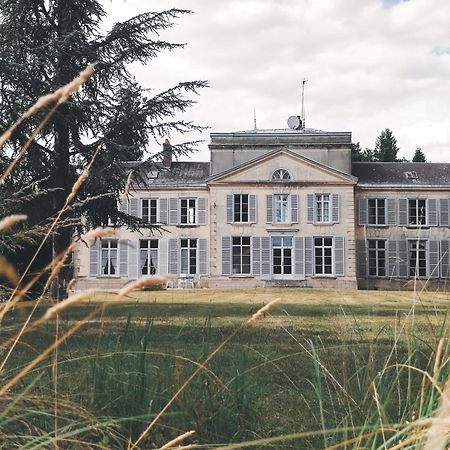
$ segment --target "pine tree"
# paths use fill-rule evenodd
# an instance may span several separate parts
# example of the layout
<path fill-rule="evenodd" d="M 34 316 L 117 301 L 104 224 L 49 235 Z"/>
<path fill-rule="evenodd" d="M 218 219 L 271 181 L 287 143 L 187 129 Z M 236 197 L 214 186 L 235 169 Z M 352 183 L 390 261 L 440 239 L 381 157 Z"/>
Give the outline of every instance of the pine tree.
<path fill-rule="evenodd" d="M 390 129 L 386 128 L 385 130 L 381 132 L 380 136 L 377 137 L 374 152 L 374 157 L 376 161 L 389 162 L 393 162 L 398 161 L 397 154 L 399 150 L 396 139 Z"/>
<path fill-rule="evenodd" d="M 420 147 L 416 148 L 414 156 L 412 160 L 412 162 L 426 162 L 426 157 Z"/>

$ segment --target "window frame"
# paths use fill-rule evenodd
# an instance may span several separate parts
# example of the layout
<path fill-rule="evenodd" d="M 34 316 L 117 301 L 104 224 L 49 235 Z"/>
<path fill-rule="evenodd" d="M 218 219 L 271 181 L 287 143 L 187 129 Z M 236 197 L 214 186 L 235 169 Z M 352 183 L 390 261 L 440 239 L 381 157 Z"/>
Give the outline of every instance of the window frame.
<path fill-rule="evenodd" d="M 199 273 L 199 238 L 179 238 L 179 262 L 180 274 L 185 274 L 188 276 L 194 275 Z M 183 253 L 187 253 L 187 270 L 183 270 Z M 194 273 L 191 271 L 193 264 L 192 266 L 191 260 L 194 259 L 195 269 Z M 188 244 L 187 246 L 182 246 L 185 240 Z M 193 242 L 195 242 L 195 246 L 192 246 Z"/>
<path fill-rule="evenodd" d="M 238 275 L 248 276 L 252 274 L 252 240 L 251 236 L 231 236 L 231 276 L 240 276 Z M 235 257 L 239 258 L 239 262 L 235 266 Z M 248 263 L 244 264 L 243 260 L 248 257 Z M 244 266 L 248 266 L 248 272 L 243 270 Z M 248 243 L 243 243 L 243 239 L 248 239 Z M 248 254 L 244 254 L 244 249 L 248 250 Z M 235 267 L 239 268 L 235 272 Z"/>
<path fill-rule="evenodd" d="M 367 262 L 368 266 L 367 269 L 367 273 L 369 277 L 374 278 L 386 277 L 388 272 L 387 264 L 388 262 L 388 252 L 387 239 L 381 239 L 375 238 L 373 239 L 367 239 Z M 371 274 L 371 261 L 375 261 L 375 274 Z M 384 265 L 380 265 L 380 254 L 382 251 L 384 254 Z M 371 242 L 374 242 L 376 244 L 374 248 L 371 248 Z M 375 258 L 371 258 L 371 253 L 375 254 Z M 384 246 L 383 248 L 378 245 L 382 242 Z M 380 274 L 380 269 L 383 269 L 383 273 Z"/>
<path fill-rule="evenodd" d="M 119 269 L 120 271 L 119 250 L 119 239 L 102 239 L 100 242 L 100 252 L 99 263 L 100 267 L 98 272 L 100 277 L 120 277 Z M 116 252 L 115 253 L 115 266 L 114 273 L 111 273 L 111 265 L 112 251 Z M 108 267 L 107 272 L 109 273 L 104 273 L 103 261 L 103 257 L 105 250 L 107 255 L 106 259 Z M 110 246 L 112 243 L 116 243 L 115 247 Z M 105 249 L 104 244 L 108 245 Z"/>
<path fill-rule="evenodd" d="M 198 224 L 198 198 L 196 197 L 184 197 L 179 199 L 179 225 L 184 226 L 193 226 Z M 189 205 L 190 202 L 194 202 L 193 205 L 194 203 L 193 221 L 189 221 L 190 214 L 189 213 L 190 206 Z M 186 207 L 186 222 L 182 221 L 183 216 L 182 212 L 183 208 L 183 202 L 187 202 Z"/>
<path fill-rule="evenodd" d="M 314 224 L 332 224 L 332 193 L 314 193 Z M 328 220 L 320 220 L 318 213 L 319 209 L 318 207 L 321 203 L 321 209 L 322 219 L 325 211 L 324 205 L 325 203 L 323 199 L 326 195 L 328 198 L 328 203 L 327 201 L 328 206 L 327 211 L 328 209 Z"/>
<path fill-rule="evenodd" d="M 429 271 L 428 248 L 428 239 L 410 239 L 406 242 L 408 242 L 407 254 L 408 260 L 407 262 L 408 266 L 408 277 L 413 278 L 427 278 Z M 418 253 L 423 251 L 423 258 L 418 257 L 419 265 L 418 267 L 415 263 L 414 266 L 411 263 L 413 259 L 413 252 Z M 423 244 L 423 248 L 419 249 L 413 249 L 412 247 L 418 244 Z M 420 265 L 420 261 L 424 261 L 424 265 L 422 268 Z M 416 273 L 416 266 L 419 270 L 419 274 Z M 416 256 L 415 261 L 417 261 L 417 254 Z M 421 274 L 421 270 L 424 272 Z"/>
<path fill-rule="evenodd" d="M 152 197 L 148 198 L 142 198 L 141 201 L 141 218 L 144 224 L 155 225 L 160 223 L 159 216 L 160 218 L 160 203 L 159 198 L 155 197 Z M 154 201 L 155 203 L 156 201 L 156 205 L 155 208 L 156 210 L 155 215 L 155 219 L 156 219 L 153 223 L 151 220 L 151 213 L 150 215 L 151 208 L 150 203 Z M 146 220 L 144 220 L 144 202 L 148 202 L 148 214 Z"/>
<path fill-rule="evenodd" d="M 289 170 L 288 170 L 284 168 L 279 168 L 274 171 L 273 171 L 271 176 L 271 180 L 277 182 L 281 182 L 292 181 L 292 176 Z M 277 174 L 282 174 L 282 176 L 276 175 Z M 287 175 L 287 177 L 284 176 Z"/>
<path fill-rule="evenodd" d="M 157 275 L 159 272 L 159 259 L 160 255 L 159 248 L 159 238 L 148 238 L 146 239 L 139 239 L 139 243 L 138 266 L 138 272 L 140 276 L 151 275 Z M 144 273 L 142 263 L 142 258 L 141 256 L 144 250 L 147 255 L 147 261 L 153 262 L 153 259 L 151 255 L 152 250 L 156 250 L 156 265 L 155 270 L 152 274 L 152 270 L 148 270 L 149 266 L 147 268 L 147 273 Z M 142 247 L 142 242 L 148 242 L 148 247 Z M 153 247 L 149 244 L 152 242 L 156 242 L 156 247 Z"/>
<path fill-rule="evenodd" d="M 383 226 L 383 227 L 387 226 L 387 199 L 385 198 L 368 198 L 367 201 L 367 225 L 372 227 Z M 382 224 L 379 220 L 379 212 L 380 206 L 377 204 L 381 201 L 385 202 L 383 207 L 382 207 L 384 211 L 384 221 Z M 375 202 L 375 217 L 374 215 L 375 220 L 372 224 L 371 220 L 371 216 L 372 217 L 370 213 L 371 208 L 370 204 L 371 202 Z"/>
<path fill-rule="evenodd" d="M 335 241 L 333 236 L 313 236 L 313 269 L 314 269 L 313 273 L 315 277 L 335 277 L 335 264 L 334 249 Z M 316 250 L 317 248 L 322 249 L 322 254 L 320 257 L 323 259 L 322 264 L 322 270 L 328 265 L 325 262 L 325 258 L 331 258 L 331 273 L 321 272 L 317 272 L 317 264 L 316 257 L 317 259 Z M 331 239 L 331 245 L 324 245 L 325 239 Z M 331 253 L 329 256 L 324 254 L 324 249 L 330 249 Z M 316 239 L 322 239 L 322 245 L 318 246 L 316 244 Z"/>
<path fill-rule="evenodd" d="M 273 223 L 280 224 L 286 224 L 291 223 L 291 194 L 287 193 L 278 193 L 273 195 Z M 284 205 L 285 220 L 281 220 L 281 214 L 283 210 Z M 280 220 L 278 220 L 277 213 L 277 209 L 280 205 Z M 285 200 L 278 200 L 277 197 L 286 197 Z"/>
<path fill-rule="evenodd" d="M 246 193 L 234 193 L 233 196 L 233 201 L 232 205 L 233 211 L 232 210 L 233 218 L 233 223 L 250 223 L 250 194 Z M 244 213 L 243 208 L 244 203 L 242 197 L 247 195 L 247 203 L 246 201 L 247 209 L 246 213 L 247 215 L 247 220 L 241 220 Z M 236 211 L 236 206 L 239 206 L 239 212 Z M 240 202 L 236 202 L 237 198 L 240 198 Z"/>
<path fill-rule="evenodd" d="M 428 227 L 428 204 L 427 199 L 419 198 L 407 198 L 407 218 L 408 227 Z M 419 220 L 422 215 L 419 215 L 420 209 L 419 202 L 424 202 L 423 219 L 424 223 L 412 223 L 411 209 L 411 202 L 416 202 L 414 207 L 415 211 L 414 217 L 417 222 L 419 222 Z"/>

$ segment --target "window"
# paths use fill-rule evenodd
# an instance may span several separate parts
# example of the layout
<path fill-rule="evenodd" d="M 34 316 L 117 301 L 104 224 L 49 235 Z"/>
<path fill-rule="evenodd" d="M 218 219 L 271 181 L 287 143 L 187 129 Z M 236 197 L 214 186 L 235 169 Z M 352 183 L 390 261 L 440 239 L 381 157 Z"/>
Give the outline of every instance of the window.
<path fill-rule="evenodd" d="M 149 239 L 145 240 L 140 240 L 140 273 L 143 275 L 153 275 L 157 274 L 158 270 L 158 239 Z"/>
<path fill-rule="evenodd" d="M 272 175 L 272 180 L 276 181 L 291 180 L 291 176 L 289 172 L 285 169 L 277 169 Z"/>
<path fill-rule="evenodd" d="M 158 222 L 158 200 L 156 199 L 143 199 L 142 202 L 142 219 L 144 223 L 153 224 L 159 223 Z"/>
<path fill-rule="evenodd" d="M 386 241 L 378 239 L 369 239 L 368 242 L 369 271 L 369 276 L 386 276 Z"/>
<path fill-rule="evenodd" d="M 249 222 L 249 194 L 234 194 L 234 209 L 233 216 L 234 222 Z"/>
<path fill-rule="evenodd" d="M 332 275 L 332 266 L 333 260 L 332 256 L 333 246 L 333 237 L 315 237 L 314 240 L 314 255 L 315 275 Z"/>
<path fill-rule="evenodd" d="M 272 239 L 272 268 L 273 274 L 277 279 L 277 276 L 288 275 L 292 275 L 292 237 L 274 236 Z"/>
<path fill-rule="evenodd" d="M 386 225 L 386 203 L 385 199 L 368 199 L 368 225 Z"/>
<path fill-rule="evenodd" d="M 408 224 L 415 226 L 426 225 L 426 199 L 408 199 Z"/>
<path fill-rule="evenodd" d="M 316 194 L 315 198 L 316 200 L 316 222 L 326 223 L 331 221 L 331 217 L 330 208 L 331 210 L 330 194 Z"/>
<path fill-rule="evenodd" d="M 181 239 L 180 242 L 181 259 L 180 269 L 180 273 L 187 274 L 197 274 L 197 239 Z"/>
<path fill-rule="evenodd" d="M 232 274 L 251 274 L 251 237 L 232 237 Z"/>
<path fill-rule="evenodd" d="M 181 207 L 180 210 L 180 224 L 196 224 L 196 199 L 191 198 L 189 199 L 181 199 L 180 202 Z"/>
<path fill-rule="evenodd" d="M 275 194 L 274 197 L 275 219 L 275 223 L 287 223 L 289 220 L 289 194 Z"/>
<path fill-rule="evenodd" d="M 426 248 L 426 241 L 422 240 L 415 240 L 413 241 L 409 241 L 409 275 L 412 277 L 426 277 L 427 273 Z"/>
<path fill-rule="evenodd" d="M 117 261 L 118 257 L 118 240 L 105 240 L 101 242 L 101 274 L 107 276 L 116 275 L 118 271 Z"/>

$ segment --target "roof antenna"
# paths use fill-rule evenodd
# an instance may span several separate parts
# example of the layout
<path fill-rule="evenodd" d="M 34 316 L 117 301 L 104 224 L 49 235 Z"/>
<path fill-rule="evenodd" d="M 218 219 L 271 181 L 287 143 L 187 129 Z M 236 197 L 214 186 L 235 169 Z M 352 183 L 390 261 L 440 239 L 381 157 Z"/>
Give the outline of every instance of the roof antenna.
<path fill-rule="evenodd" d="M 304 130 L 306 122 L 304 104 L 304 97 L 305 85 L 308 80 L 304 78 L 302 82 L 302 94 L 301 98 L 302 106 L 301 112 L 302 120 L 302 127 Z"/>
<path fill-rule="evenodd" d="M 257 123 L 256 114 L 256 110 L 254 107 L 254 129 L 256 132 L 257 128 Z"/>

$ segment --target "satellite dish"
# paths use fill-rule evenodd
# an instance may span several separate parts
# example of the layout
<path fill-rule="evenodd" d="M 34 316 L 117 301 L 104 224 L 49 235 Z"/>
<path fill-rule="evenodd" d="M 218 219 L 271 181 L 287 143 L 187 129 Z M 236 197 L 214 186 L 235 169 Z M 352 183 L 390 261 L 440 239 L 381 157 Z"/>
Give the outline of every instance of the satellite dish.
<path fill-rule="evenodd" d="M 287 123 L 290 129 L 296 130 L 300 130 L 302 127 L 302 121 L 300 116 L 290 116 L 288 119 Z"/>

